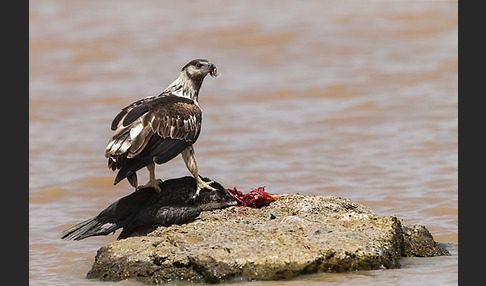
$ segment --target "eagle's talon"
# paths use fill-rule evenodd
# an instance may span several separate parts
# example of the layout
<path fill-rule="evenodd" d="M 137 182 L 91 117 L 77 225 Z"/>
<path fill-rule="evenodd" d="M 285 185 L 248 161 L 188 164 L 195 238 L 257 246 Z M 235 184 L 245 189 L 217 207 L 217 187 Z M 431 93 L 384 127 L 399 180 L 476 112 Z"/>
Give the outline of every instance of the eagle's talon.
<path fill-rule="evenodd" d="M 213 187 L 210 185 L 215 182 L 213 181 L 207 181 L 207 182 L 200 179 L 197 183 L 197 188 L 196 192 L 193 197 L 194 199 L 198 197 L 200 192 L 202 189 L 206 189 L 212 191 L 218 191 Z"/>
<path fill-rule="evenodd" d="M 197 194 L 199 194 L 199 191 L 202 189 L 208 189 L 212 191 L 216 191 L 216 189 L 210 185 L 215 182 L 213 181 L 204 182 L 206 181 L 200 181 L 198 185 L 198 189 Z"/>
<path fill-rule="evenodd" d="M 148 184 L 143 185 L 139 185 L 136 189 L 136 190 L 140 190 L 142 188 L 153 188 L 158 192 L 156 193 L 161 193 L 162 191 L 159 185 L 162 181 L 163 180 L 157 179 L 155 180 L 148 180 L 150 181 L 146 183 Z"/>

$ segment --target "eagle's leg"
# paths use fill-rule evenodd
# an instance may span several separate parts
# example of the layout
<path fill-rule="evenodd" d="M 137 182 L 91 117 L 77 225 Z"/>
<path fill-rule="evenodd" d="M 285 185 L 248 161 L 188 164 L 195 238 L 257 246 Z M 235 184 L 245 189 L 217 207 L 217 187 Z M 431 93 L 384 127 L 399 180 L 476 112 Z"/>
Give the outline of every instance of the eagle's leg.
<path fill-rule="evenodd" d="M 137 189 L 138 189 L 142 187 L 153 187 L 156 191 L 160 193 L 161 191 L 160 187 L 159 186 L 159 182 L 155 177 L 155 163 L 152 163 L 146 166 L 149 172 L 149 180 L 147 184 L 140 186 L 139 185 Z"/>
<path fill-rule="evenodd" d="M 205 188 L 213 191 L 217 190 L 210 185 L 214 182 L 212 181 L 206 182 L 199 177 L 197 165 L 195 157 L 194 147 L 193 149 L 192 145 L 187 147 L 181 153 L 185 163 L 188 169 L 194 177 L 197 183 L 197 188 L 194 197 L 198 197 L 200 190 Z"/>

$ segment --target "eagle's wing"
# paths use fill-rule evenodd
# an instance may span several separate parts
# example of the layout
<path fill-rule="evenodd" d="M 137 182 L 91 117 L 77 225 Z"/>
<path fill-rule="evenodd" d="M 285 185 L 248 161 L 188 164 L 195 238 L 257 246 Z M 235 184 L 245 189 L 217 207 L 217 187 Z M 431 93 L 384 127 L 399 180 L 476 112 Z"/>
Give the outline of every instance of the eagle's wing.
<path fill-rule="evenodd" d="M 134 176 L 136 171 L 154 162 L 160 164 L 167 162 L 179 154 L 188 146 L 194 143 L 200 134 L 202 117 L 201 109 L 193 100 L 173 95 L 164 96 L 140 100 L 123 109 L 112 122 L 112 128 L 116 127 L 112 138 L 106 147 L 105 154 L 108 159 L 108 166 L 113 170 L 120 169 L 114 184 L 128 176 L 132 185 L 137 183 L 135 177 L 133 183 L 129 176 Z"/>
<path fill-rule="evenodd" d="M 155 96 L 149 96 L 134 102 L 128 106 L 122 109 L 119 113 L 113 120 L 111 126 L 111 130 L 115 131 L 116 130 L 120 127 L 120 124 L 122 121 L 131 110 L 142 105 L 147 105 L 148 103 L 156 98 Z"/>

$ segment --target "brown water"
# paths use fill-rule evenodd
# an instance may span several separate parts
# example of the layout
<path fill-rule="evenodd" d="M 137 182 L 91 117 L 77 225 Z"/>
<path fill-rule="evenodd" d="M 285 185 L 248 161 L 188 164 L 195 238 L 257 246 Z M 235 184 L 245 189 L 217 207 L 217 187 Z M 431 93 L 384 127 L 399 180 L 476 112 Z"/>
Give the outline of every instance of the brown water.
<path fill-rule="evenodd" d="M 426 225 L 437 241 L 449 243 L 450 257 L 402 259 L 402 269 L 307 275 L 288 282 L 257 282 L 250 285 L 438 285 L 457 285 L 458 261 L 458 162 L 457 158 L 458 136 L 458 80 L 457 1 L 147 1 L 79 1 L 39 0 L 30 2 L 30 60 L 29 145 L 30 221 L 29 276 L 32 285 L 115 285 L 85 279 L 98 248 L 116 239 L 116 235 L 71 242 L 60 241 L 59 234 L 63 229 L 97 214 L 109 204 L 134 191 L 125 181 L 113 187 L 114 173 L 108 169 L 103 153 L 111 133 L 111 120 L 122 107 L 140 98 L 158 93 L 177 77 L 179 69 L 192 58 L 206 58 L 216 64 L 223 76 L 205 79 L 200 98 L 204 113 L 203 131 L 195 147 L 201 174 L 213 178 L 229 188 L 237 187 L 244 192 L 263 185 L 268 192 L 344 196 L 371 207 L 380 215 L 394 214 L 410 223 Z M 179 157 L 155 170 L 161 179 L 190 175 Z M 139 285 L 134 281 L 122 281 L 116 285 Z M 139 181 L 147 180 L 147 171 L 141 171 Z"/>

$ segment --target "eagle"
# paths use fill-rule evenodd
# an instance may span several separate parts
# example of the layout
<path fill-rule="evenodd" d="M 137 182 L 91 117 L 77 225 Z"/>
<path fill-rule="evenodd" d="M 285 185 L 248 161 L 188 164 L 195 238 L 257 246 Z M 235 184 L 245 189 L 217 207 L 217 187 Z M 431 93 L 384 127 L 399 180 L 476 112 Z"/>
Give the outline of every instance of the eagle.
<path fill-rule="evenodd" d="M 108 167 L 114 171 L 119 170 L 114 181 L 114 185 L 126 178 L 131 185 L 137 189 L 141 187 L 152 187 L 161 192 L 158 181 L 155 176 L 155 164 L 163 164 L 181 154 L 186 166 L 197 182 L 196 198 L 202 188 L 206 188 L 210 190 L 215 190 L 211 185 L 212 181 L 208 182 L 201 179 L 199 175 L 193 145 L 198 138 L 201 131 L 202 117 L 202 111 L 198 101 L 199 92 L 204 79 L 208 74 L 213 77 L 218 77 L 217 66 L 205 59 L 195 59 L 186 64 L 181 70 L 179 77 L 157 96 L 149 96 L 134 102 L 122 109 L 112 121 L 111 128 L 114 132 L 105 149 L 105 156 L 108 160 Z M 145 167 L 149 170 L 149 182 L 144 185 L 138 185 L 136 172 Z"/>

